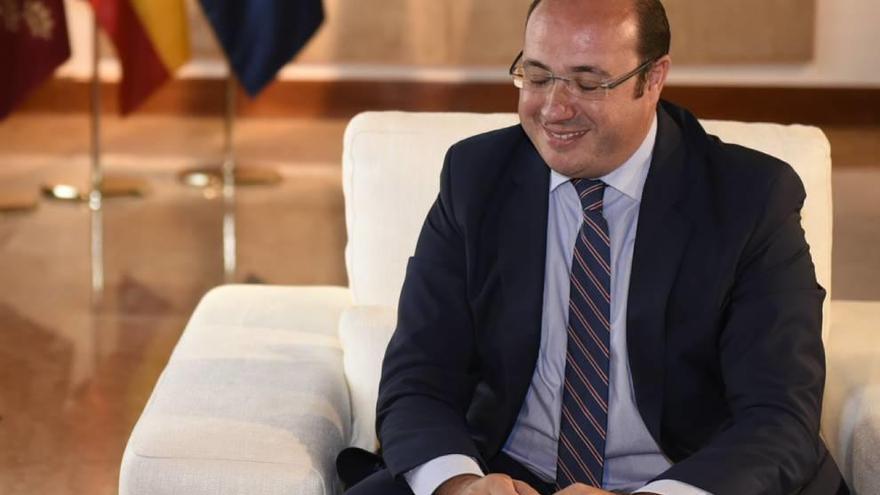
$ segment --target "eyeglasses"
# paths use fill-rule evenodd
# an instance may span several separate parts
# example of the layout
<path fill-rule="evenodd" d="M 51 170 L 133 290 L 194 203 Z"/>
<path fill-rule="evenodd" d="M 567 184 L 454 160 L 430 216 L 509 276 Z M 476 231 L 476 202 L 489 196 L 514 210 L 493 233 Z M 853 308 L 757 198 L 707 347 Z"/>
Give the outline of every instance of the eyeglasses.
<path fill-rule="evenodd" d="M 559 76 L 548 70 L 537 66 L 523 66 L 522 61 L 523 52 L 520 52 L 509 69 L 509 74 L 512 78 L 515 86 L 520 89 L 537 93 L 548 93 L 554 85 L 554 81 L 560 81 L 569 94 L 581 99 L 592 100 L 601 100 L 606 98 L 609 91 L 619 86 L 631 78 L 647 69 L 658 59 L 656 58 L 646 61 L 631 71 L 618 77 L 607 80 L 597 79 L 595 75 L 588 73 L 577 73 L 567 76 Z"/>

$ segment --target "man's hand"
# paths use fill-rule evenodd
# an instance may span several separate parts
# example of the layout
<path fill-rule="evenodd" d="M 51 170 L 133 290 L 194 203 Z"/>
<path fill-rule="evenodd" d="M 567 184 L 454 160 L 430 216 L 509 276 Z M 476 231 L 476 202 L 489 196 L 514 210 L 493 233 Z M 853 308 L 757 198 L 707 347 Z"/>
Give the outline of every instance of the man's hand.
<path fill-rule="evenodd" d="M 579 483 L 575 483 L 556 493 L 555 495 L 614 495 L 613 493 L 587 485 Z"/>
<path fill-rule="evenodd" d="M 490 474 L 484 477 L 468 474 L 454 477 L 441 484 L 436 491 L 435 495 L 541 495 L 527 484 L 503 474 Z"/>
<path fill-rule="evenodd" d="M 584 484 L 574 484 L 556 493 L 555 495 L 615 495 L 615 493 L 623 493 L 621 492 L 610 492 Z M 646 492 L 637 492 L 632 495 L 657 495 Z"/>

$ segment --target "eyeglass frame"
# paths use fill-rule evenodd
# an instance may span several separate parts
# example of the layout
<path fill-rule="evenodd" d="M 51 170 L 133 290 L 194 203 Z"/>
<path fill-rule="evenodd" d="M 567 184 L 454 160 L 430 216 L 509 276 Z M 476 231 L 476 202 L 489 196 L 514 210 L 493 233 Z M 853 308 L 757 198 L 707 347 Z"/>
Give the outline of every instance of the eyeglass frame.
<path fill-rule="evenodd" d="M 663 55 L 647 60 L 631 71 L 615 78 L 601 82 L 594 88 L 587 90 L 593 92 L 602 89 L 606 92 L 614 89 L 635 76 L 646 70 L 663 57 Z M 509 69 L 509 75 L 513 80 L 515 86 L 520 89 L 525 89 L 517 84 L 517 76 L 523 82 L 525 77 L 516 75 L 514 72 L 523 57 L 523 51 L 520 51 L 518 55 L 514 60 Z M 574 82 L 571 78 L 560 76 L 551 71 L 547 70 L 551 82 L 556 80 L 564 82 L 567 91 L 575 96 L 586 96 L 585 94 L 577 95 L 570 90 L 568 84 Z"/>

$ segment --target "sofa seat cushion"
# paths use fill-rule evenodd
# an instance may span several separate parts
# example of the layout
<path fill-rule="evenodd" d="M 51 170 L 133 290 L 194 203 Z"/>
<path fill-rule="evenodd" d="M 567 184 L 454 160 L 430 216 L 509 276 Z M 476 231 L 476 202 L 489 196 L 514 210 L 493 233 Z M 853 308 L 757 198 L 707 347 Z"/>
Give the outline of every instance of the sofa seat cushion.
<path fill-rule="evenodd" d="M 214 290 L 203 299 L 180 340 L 130 438 L 124 456 L 120 479 L 120 494 L 149 493 L 225 494 L 230 493 L 265 493 L 328 494 L 339 490 L 333 467 L 335 455 L 349 442 L 351 422 L 349 400 L 342 367 L 342 352 L 336 332 L 339 315 L 349 303 L 348 290 L 339 288 L 247 287 L 232 286 Z"/>
<path fill-rule="evenodd" d="M 828 445 L 844 476 L 857 493 L 879 493 L 880 483 L 880 351 L 880 334 L 877 330 L 877 322 L 880 315 L 880 301 L 854 301 L 834 300 L 833 305 L 834 319 L 830 338 L 826 343 L 827 373 L 823 412 L 822 429 Z"/>

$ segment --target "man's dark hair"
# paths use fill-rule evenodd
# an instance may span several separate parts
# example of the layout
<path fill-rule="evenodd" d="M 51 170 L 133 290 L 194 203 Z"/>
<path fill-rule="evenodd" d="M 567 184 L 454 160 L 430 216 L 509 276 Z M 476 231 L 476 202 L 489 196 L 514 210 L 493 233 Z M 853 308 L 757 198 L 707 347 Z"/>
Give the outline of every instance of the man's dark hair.
<path fill-rule="evenodd" d="M 640 63 L 659 58 L 669 53 L 671 42 L 671 30 L 665 9 L 660 0 L 632 0 L 636 12 L 639 34 L 637 45 L 637 52 Z M 645 70 L 639 74 L 637 83 L 636 96 L 640 97 L 643 93 L 649 71 Z M 529 8 L 526 22 L 534 11 L 543 0 L 534 0 Z"/>

